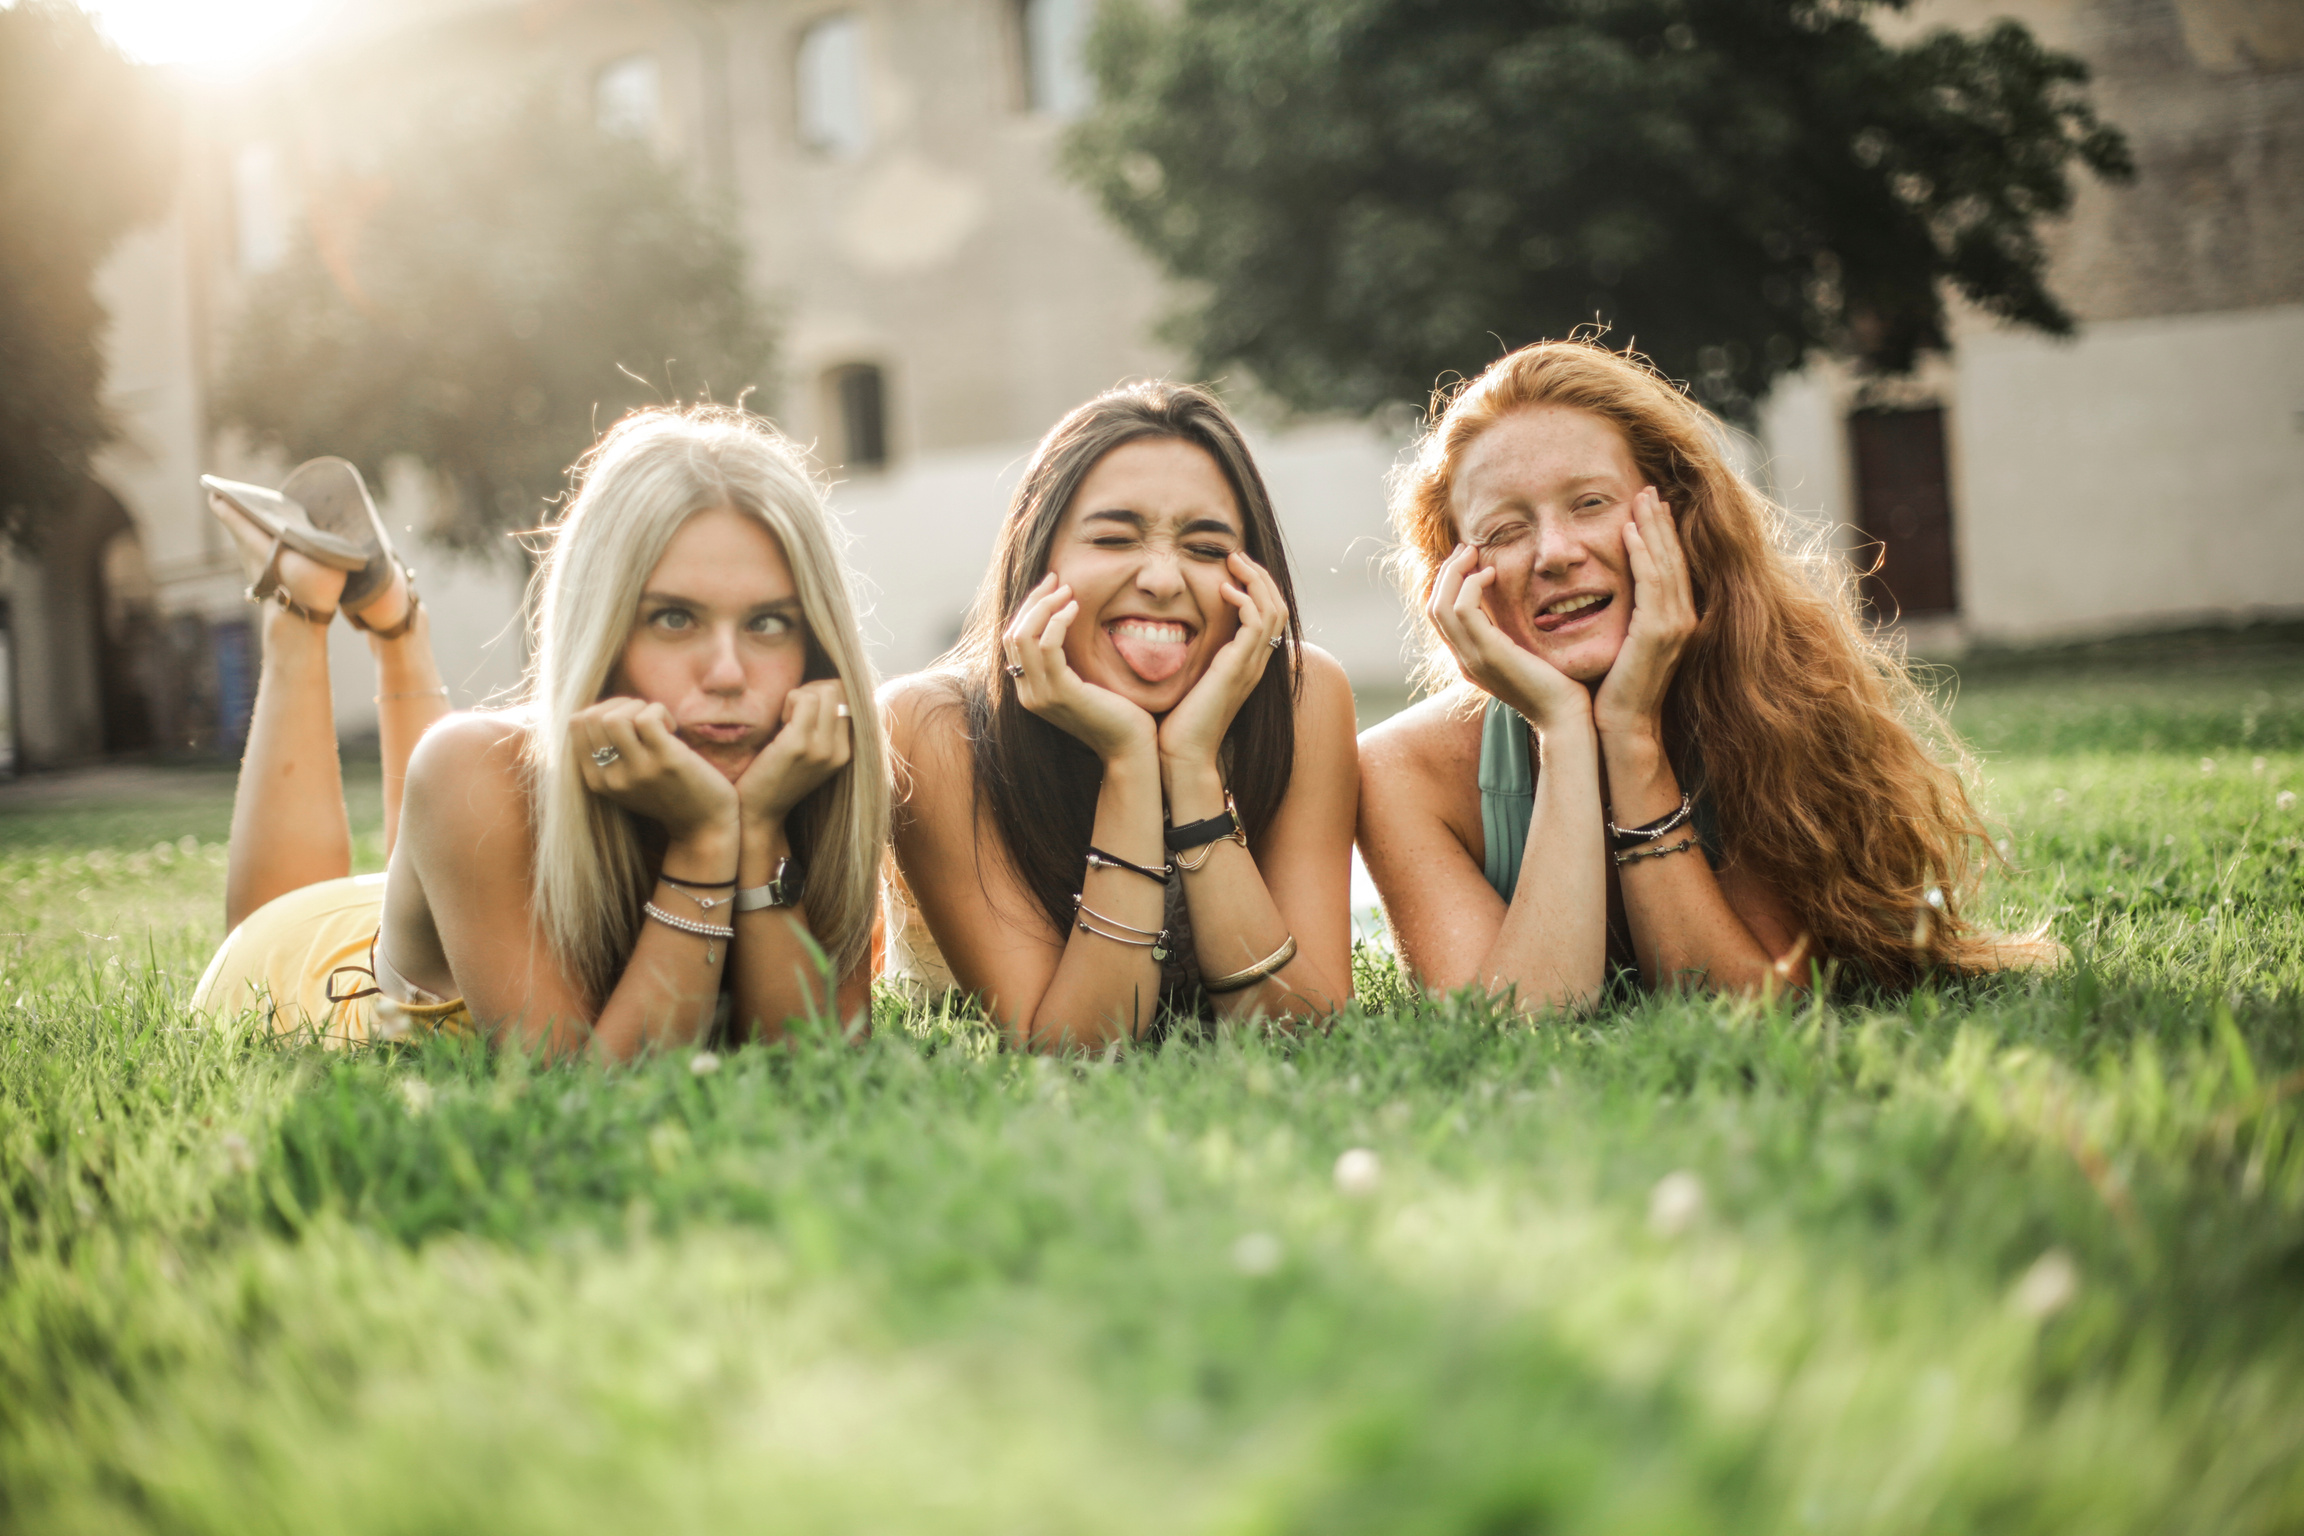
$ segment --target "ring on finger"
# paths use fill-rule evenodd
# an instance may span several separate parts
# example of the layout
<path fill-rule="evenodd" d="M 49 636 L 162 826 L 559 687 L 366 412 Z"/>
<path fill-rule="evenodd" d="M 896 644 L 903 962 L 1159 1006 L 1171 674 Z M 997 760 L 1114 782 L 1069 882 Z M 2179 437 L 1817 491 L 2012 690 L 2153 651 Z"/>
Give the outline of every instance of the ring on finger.
<path fill-rule="evenodd" d="M 605 768 L 620 760 L 621 752 L 613 745 L 603 745 L 593 751 L 589 756 L 596 767 Z"/>
<path fill-rule="evenodd" d="M 1006 675 L 1012 679 L 1021 678 L 1025 670 L 1023 663 L 1011 661 L 1005 665 L 1003 669 Z"/>

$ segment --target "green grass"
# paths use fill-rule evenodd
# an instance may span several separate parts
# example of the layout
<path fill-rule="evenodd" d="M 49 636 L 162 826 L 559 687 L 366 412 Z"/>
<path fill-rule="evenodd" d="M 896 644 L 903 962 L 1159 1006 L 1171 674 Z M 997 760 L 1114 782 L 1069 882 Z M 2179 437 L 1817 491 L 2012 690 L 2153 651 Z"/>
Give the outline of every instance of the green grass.
<path fill-rule="evenodd" d="M 2278 645 L 2180 658 L 2080 657 L 1978 666 L 1959 703 L 2015 866 L 1984 904 L 2009 923 L 2049 916 L 2078 957 L 2070 971 L 1821 1008 L 1653 1000 L 1572 1025 L 1512 1026 L 1474 1007 L 1405 1003 L 1380 954 L 1363 955 L 1366 1010 L 1302 1041 L 1244 1036 L 1071 1064 L 998 1053 L 977 1024 L 881 1004 L 874 1040 L 735 1052 L 701 1075 L 686 1052 L 613 1073 L 455 1047 L 336 1056 L 194 1025 L 180 1004 L 216 936 L 225 778 L 166 802 L 0 811 L 0 1529 L 28 1531 L 811 1530 L 1274 1532 L 2294 1531 L 2304 1519 L 2304 810 L 2278 797 L 2304 789 L 2304 653 Z M 1335 1161 L 1349 1147 L 1381 1159 L 1373 1188 L 1340 1189 Z"/>

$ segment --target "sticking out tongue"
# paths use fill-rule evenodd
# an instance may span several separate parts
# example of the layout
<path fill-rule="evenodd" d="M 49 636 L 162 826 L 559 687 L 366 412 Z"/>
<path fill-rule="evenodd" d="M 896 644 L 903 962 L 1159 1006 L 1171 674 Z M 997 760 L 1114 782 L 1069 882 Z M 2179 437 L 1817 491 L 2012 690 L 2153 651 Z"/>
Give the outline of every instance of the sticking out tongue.
<path fill-rule="evenodd" d="M 1114 623 L 1107 631 L 1121 657 L 1133 672 L 1146 682 L 1156 684 L 1172 678 L 1183 668 L 1187 660 L 1189 632 L 1182 623 L 1160 623 L 1133 620 Z"/>

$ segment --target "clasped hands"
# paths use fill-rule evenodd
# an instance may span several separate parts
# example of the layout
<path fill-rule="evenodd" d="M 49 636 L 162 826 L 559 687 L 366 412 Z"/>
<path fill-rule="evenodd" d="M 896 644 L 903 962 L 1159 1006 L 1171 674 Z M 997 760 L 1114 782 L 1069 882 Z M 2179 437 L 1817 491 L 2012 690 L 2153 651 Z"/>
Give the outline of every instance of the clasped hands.
<path fill-rule="evenodd" d="M 1268 571 L 1237 550 L 1225 562 L 1235 581 L 1220 584 L 1221 597 L 1237 611 L 1239 630 L 1216 651 L 1206 672 L 1160 720 L 1126 697 L 1082 679 L 1065 658 L 1064 641 L 1081 610 L 1071 588 L 1051 572 L 1034 588 L 1003 633 L 1001 642 L 1022 706 L 1085 743 L 1108 765 L 1149 748 L 1156 750 L 1165 777 L 1176 766 L 1213 766 L 1226 730 L 1277 654 L 1288 623 L 1288 609 Z"/>
<path fill-rule="evenodd" d="M 1507 636 L 1487 613 L 1483 601 L 1498 575 L 1493 566 L 1481 566 L 1478 547 L 1461 543 L 1441 565 L 1424 612 L 1445 641 L 1466 681 L 1517 709 L 1539 734 L 1589 723 L 1604 738 L 1660 739 L 1662 707 L 1670 683 L 1697 620 L 1690 575 L 1671 512 L 1651 486 L 1634 499 L 1633 514 L 1623 525 L 1623 546 L 1633 581 L 1632 612 L 1623 646 L 1596 691 L 1572 679 Z"/>
<path fill-rule="evenodd" d="M 832 679 L 796 685 L 785 697 L 778 731 L 734 778 L 680 739 L 669 708 L 630 697 L 608 698 L 575 713 L 570 722 L 570 743 L 589 791 L 664 826 L 674 846 L 727 839 L 731 852 L 744 831 L 779 833 L 789 812 L 848 763 L 852 755 L 851 723 L 842 682 Z"/>

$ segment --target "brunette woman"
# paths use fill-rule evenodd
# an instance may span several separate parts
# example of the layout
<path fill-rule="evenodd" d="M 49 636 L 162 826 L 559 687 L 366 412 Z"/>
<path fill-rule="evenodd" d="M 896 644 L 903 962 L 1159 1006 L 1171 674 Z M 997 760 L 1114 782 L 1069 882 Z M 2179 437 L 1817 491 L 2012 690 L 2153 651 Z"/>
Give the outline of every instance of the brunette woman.
<path fill-rule="evenodd" d="M 645 411 L 616 425 L 585 460 L 580 493 L 552 536 L 537 582 L 528 700 L 515 710 L 450 715 L 420 605 L 352 465 L 327 459 L 300 468 L 279 491 L 212 481 L 212 508 L 238 541 L 265 609 L 262 672 L 229 842 L 226 939 L 198 989 L 196 1005 L 223 1017 L 259 1008 L 276 1024 L 344 1041 L 471 1028 L 559 1052 L 587 1049 L 610 1060 L 703 1038 L 720 1017 L 746 1035 L 778 1036 L 791 1018 L 863 1010 L 888 799 L 872 681 L 821 486 L 768 424 L 732 409 Z M 337 610 L 366 632 L 378 662 L 389 871 L 353 879 L 327 675 L 326 628 Z"/>
<path fill-rule="evenodd" d="M 1504 358 L 1435 409 L 1436 419 L 1397 485 L 1392 514 L 1407 585 L 1430 628 L 1427 680 L 1442 691 L 1363 737 L 1359 840 L 1406 963 L 1433 990 L 1476 985 L 1532 1008 L 1584 1002 L 1599 992 L 1611 962 L 1636 968 L 1645 984 L 1750 991 L 1807 979 L 1816 960 L 1893 985 L 1933 968 L 1980 969 L 2055 959 L 2054 944 L 1982 933 L 1961 912 L 1984 844 L 1948 729 L 1893 655 L 1861 622 L 1842 575 L 1787 550 L 1778 513 L 1732 467 L 1719 423 L 1639 361 L 1581 342 L 1532 345 Z"/>
<path fill-rule="evenodd" d="M 1304 644 L 1278 526 L 1264 486 L 1237 428 L 1213 397 L 1196 388 L 1140 383 L 1076 408 L 1039 445 L 1016 492 L 963 639 L 929 671 L 890 684 L 885 701 L 898 768 L 895 851 L 902 878 L 890 943 L 892 971 L 976 994 L 1018 1046 L 1060 1049 L 1138 1037 L 1158 1026 L 1162 1006 L 1235 1018 L 1325 1015 L 1349 998 L 1349 857 L 1356 785 L 1351 691 L 1334 659 Z"/>

